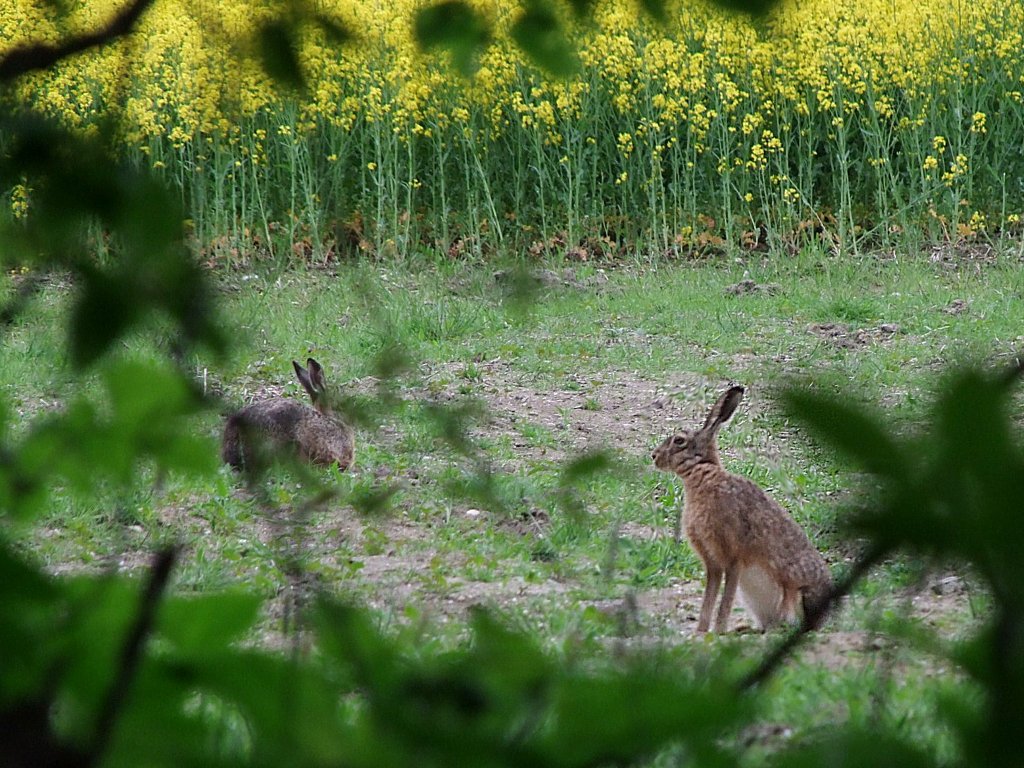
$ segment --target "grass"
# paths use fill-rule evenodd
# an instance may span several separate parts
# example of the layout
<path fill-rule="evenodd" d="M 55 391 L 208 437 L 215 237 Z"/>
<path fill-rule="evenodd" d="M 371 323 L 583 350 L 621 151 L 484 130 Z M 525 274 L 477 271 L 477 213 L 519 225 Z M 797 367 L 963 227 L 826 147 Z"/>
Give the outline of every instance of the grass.
<path fill-rule="evenodd" d="M 614 265 L 569 264 L 571 283 L 540 284 L 525 312 L 506 301 L 510 288 L 488 267 L 425 258 L 398 269 L 359 263 L 326 270 L 221 275 L 224 318 L 237 342 L 230 360 L 193 359 L 197 378 L 229 408 L 273 393 L 300 399 L 302 390 L 291 378 L 290 359 L 317 356 L 342 394 L 368 405 L 379 400 L 378 372 L 398 349 L 405 364 L 391 384 L 389 405 L 369 410 L 359 429 L 354 472 L 323 477 L 338 486 L 341 499 L 389 497 L 390 512 L 360 517 L 348 503 L 334 502 L 307 515 L 271 514 L 224 468 L 203 478 L 157 478 L 142 470 L 131 495 L 83 501 L 59 488 L 39 525 L 18 532 L 23 547 L 55 572 L 141 568 L 157 543 L 175 539 L 186 546 L 176 587 L 197 592 L 242 586 L 268 598 L 267 642 L 279 636 L 287 559 L 298 554 L 319 587 L 376 608 L 395 632 L 419 634 L 433 647 L 462 641 L 461 620 L 470 605 L 492 605 L 512 624 L 531 627 L 561 654 L 657 643 L 681 653 L 756 650 L 771 639 L 744 634 L 695 642 L 689 638 L 700 595 L 701 566 L 688 546 L 673 541 L 682 495 L 679 482 L 652 467 L 648 453 L 675 425 L 698 422 L 727 380 L 747 384 L 748 397 L 720 437 L 725 463 L 768 488 L 808 531 L 838 573 L 857 545 L 843 533 L 843 512 L 857 481 L 834 457 L 813 444 L 774 406 L 773 389 L 796 379 L 824 388 L 841 387 L 908 428 L 921 418 L 942 368 L 961 359 L 998 359 L 1021 347 L 1018 304 L 1024 297 L 1020 247 L 978 261 L 969 250 L 949 252 L 950 260 L 872 255 L 850 260 L 808 250 L 793 259 Z M 941 729 L 927 726 L 935 705 L 928 686 L 936 662 L 899 645 L 875 648 L 872 631 L 900 612 L 905 592 L 923 577 L 913 563 L 893 562 L 880 569 L 805 654 L 783 672 L 763 721 L 785 727 L 776 733 L 748 735 L 752 765 L 780 739 L 809 738 L 839 718 L 917 730 L 939 755 L 952 749 Z M 18 434 L 37 416 L 97 387 L 94 381 L 74 382 L 63 365 L 56 313 L 69 292 L 57 283 L 45 290 L 0 346 L 0 388 Z M 968 597 L 933 601 L 913 614 L 953 635 L 971 626 Z M 308 492 L 302 478 L 282 473 L 270 489 L 272 505 L 294 511 Z M 611 468 L 566 484 L 565 461 L 594 450 L 608 452 Z M 212 409 L 192 424 L 216 448 L 222 418 Z M 451 441 L 443 414 L 462 413 L 468 442 Z M 779 290 L 730 291 L 745 277 Z M 154 351 L 138 341 L 124 354 L 146 356 Z"/>

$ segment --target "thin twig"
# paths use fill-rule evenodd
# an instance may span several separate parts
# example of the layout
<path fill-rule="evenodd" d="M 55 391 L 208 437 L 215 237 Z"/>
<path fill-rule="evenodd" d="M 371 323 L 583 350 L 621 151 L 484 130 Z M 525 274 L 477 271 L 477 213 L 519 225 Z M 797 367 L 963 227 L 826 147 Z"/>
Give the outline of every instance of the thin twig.
<path fill-rule="evenodd" d="M 825 601 L 821 604 L 810 608 L 805 613 L 800 627 L 789 635 L 769 654 L 763 659 L 759 666 L 744 678 L 738 686 L 740 691 L 746 691 L 757 686 L 770 677 L 792 652 L 838 602 L 847 595 L 866 573 L 885 556 L 888 550 L 880 547 L 874 547 L 857 560 L 843 578 L 834 584 Z"/>
<path fill-rule="evenodd" d="M 120 659 L 115 678 L 97 717 L 96 732 L 91 751 L 96 762 L 100 761 L 108 746 L 119 714 L 124 705 L 141 659 L 145 643 L 152 631 L 157 608 L 166 589 L 177 554 L 176 548 L 170 547 L 157 553 L 146 587 L 141 599 L 138 614 L 121 651 Z"/>
<path fill-rule="evenodd" d="M 7 82 L 30 72 L 48 69 L 60 61 L 71 56 L 105 44 L 130 33 L 138 20 L 148 7 L 152 4 L 153 0 L 134 0 L 111 19 L 107 25 L 98 30 L 72 37 L 58 44 L 38 43 L 31 43 L 14 48 L 0 59 L 0 82 Z"/>

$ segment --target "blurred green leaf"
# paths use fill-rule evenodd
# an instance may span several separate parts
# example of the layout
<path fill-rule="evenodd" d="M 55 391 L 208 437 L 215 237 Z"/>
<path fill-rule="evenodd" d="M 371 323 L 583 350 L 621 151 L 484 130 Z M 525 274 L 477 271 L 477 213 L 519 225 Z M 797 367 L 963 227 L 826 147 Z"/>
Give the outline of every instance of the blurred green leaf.
<path fill-rule="evenodd" d="M 323 652 L 343 669 L 354 682 L 380 694 L 385 695 L 396 685 L 395 674 L 398 658 L 390 644 L 373 625 L 369 615 L 352 607 L 325 598 L 318 601 L 313 617 L 314 624 L 317 628 Z"/>
<path fill-rule="evenodd" d="M 0 500 L 3 512 L 25 520 L 39 511 L 51 485 L 60 477 L 78 492 L 95 493 L 109 481 L 122 488 L 135 483 L 140 462 L 151 461 L 158 470 L 202 475 L 214 472 L 219 465 L 216 449 L 210 437 L 194 434 L 188 426 L 188 419 L 204 407 L 200 398 L 178 371 L 158 365 L 131 361 L 112 362 L 102 371 L 107 399 L 102 408 L 84 396 L 73 401 L 61 412 L 39 417 L 5 463 L 0 455 Z"/>
<path fill-rule="evenodd" d="M 544 751 L 555 766 L 625 765 L 672 743 L 686 743 L 707 755 L 716 755 L 720 750 L 714 746 L 715 735 L 724 732 L 742 711 L 741 703 L 724 690 L 725 686 L 695 684 L 672 670 L 651 668 L 641 664 L 620 672 L 599 672 L 592 675 L 575 675 L 560 685 L 552 709 L 550 724 L 543 742 Z"/>
<path fill-rule="evenodd" d="M 556 495 L 558 500 L 568 515 L 580 523 L 585 517 L 585 506 L 577 491 L 578 486 L 583 485 L 595 475 L 607 471 L 613 467 L 611 458 L 607 452 L 601 451 L 594 451 L 577 456 L 566 462 L 562 469 Z"/>
<path fill-rule="evenodd" d="M 932 524 L 945 524 L 955 535 L 949 546 L 949 554 L 965 557 L 979 567 L 1003 601 L 1024 607 L 1024 560 L 1019 556 L 1024 547 L 1024 509 L 1020 506 L 1024 493 L 1024 452 L 1011 429 L 1009 386 L 1015 379 L 990 372 L 967 370 L 955 375 L 945 388 L 937 403 L 934 420 L 935 427 L 929 438 L 933 463 L 926 480 L 931 498 Z M 925 542 L 929 533 L 923 531 Z"/>
<path fill-rule="evenodd" d="M 888 433 L 877 418 L 868 415 L 864 409 L 853 406 L 836 398 L 819 395 L 805 389 L 791 388 L 782 393 L 782 399 L 787 409 L 795 418 L 808 426 L 821 441 L 831 444 L 842 453 L 858 462 L 865 469 L 886 478 L 904 478 L 910 470 L 910 461 L 905 451 Z"/>
<path fill-rule="evenodd" d="M 605 451 L 591 451 L 575 457 L 564 464 L 561 472 L 562 484 L 574 484 L 587 479 L 598 473 L 609 470 L 613 465 L 609 454 Z"/>
<path fill-rule="evenodd" d="M 595 6 L 595 0 L 569 0 L 569 4 L 573 11 L 574 16 L 578 19 L 584 20 L 589 19 L 592 15 L 593 10 Z"/>
<path fill-rule="evenodd" d="M 735 12 L 743 12 L 755 17 L 761 17 L 765 15 L 780 2 L 777 0 L 712 0 L 712 2 L 725 10 Z"/>
<path fill-rule="evenodd" d="M 69 333 L 68 344 L 72 360 L 76 367 L 83 368 L 93 363 L 103 355 L 115 340 L 123 336 L 144 310 L 129 287 L 115 276 L 83 264 L 80 291 L 71 311 L 68 326 Z"/>
<path fill-rule="evenodd" d="M 401 373 L 410 369 L 412 362 L 407 350 L 397 344 L 384 348 L 374 361 L 374 369 L 377 376 L 386 379 L 394 378 Z"/>
<path fill-rule="evenodd" d="M 832 441 L 887 482 L 856 526 L 870 537 L 874 546 L 922 554 L 939 562 L 969 562 L 990 588 L 995 605 L 982 631 L 957 645 L 954 656 L 985 692 L 979 708 L 945 703 L 944 709 L 956 727 L 968 765 L 1002 765 L 1017 749 L 1024 726 L 1024 594 L 1024 562 L 1019 554 L 1024 548 L 1024 456 L 1009 411 L 1011 385 L 1019 379 L 1019 364 L 1010 374 L 973 367 L 954 372 L 940 389 L 927 430 L 915 442 L 915 462 L 890 450 L 890 440 L 878 435 L 884 430 L 837 399 L 790 398 L 804 404 L 803 413 L 825 437 L 839 435 Z M 820 765 L 824 761 L 838 765 L 921 765 L 930 764 L 907 744 L 848 731 L 792 756 L 784 765 Z M 844 414 L 838 420 L 825 414 Z"/>
<path fill-rule="evenodd" d="M 241 765 L 244 753 L 232 755 L 221 746 L 218 729 L 219 724 L 211 707 L 202 707 L 203 697 L 195 688 L 188 685 L 190 677 L 181 665 L 171 666 L 150 656 L 144 662 L 132 681 L 130 704 L 122 709 L 103 764 L 114 766 L 146 765 L 152 768 L 175 768 L 188 765 L 226 766 Z"/>
<path fill-rule="evenodd" d="M 237 592 L 188 597 L 173 597 L 161 605 L 157 632 L 172 643 L 177 651 L 187 656 L 220 653 L 250 630 L 258 617 L 261 601 L 257 596 Z"/>
<path fill-rule="evenodd" d="M 531 0 L 520 14 L 513 24 L 511 31 L 512 38 L 524 53 L 536 64 L 557 77 L 569 77 L 578 71 L 580 65 L 573 46 L 568 37 L 566 31 L 551 7 L 541 0 Z"/>
<path fill-rule="evenodd" d="M 46 684 L 56 653 L 55 645 L 59 638 L 58 629 L 61 614 L 62 591 L 59 585 L 28 565 L 0 540 L 0 658 L 3 662 L 0 678 L 0 711 L 17 700 L 37 694 L 42 685 Z"/>
<path fill-rule="evenodd" d="M 514 692 L 518 695 L 534 696 L 547 686 L 555 673 L 557 667 L 544 654 L 535 638 L 525 633 L 513 631 L 498 621 L 492 613 L 481 608 L 477 608 L 472 611 L 470 619 L 473 641 L 469 664 L 489 680 L 490 685 L 503 692 Z"/>
<path fill-rule="evenodd" d="M 666 8 L 666 0 L 640 0 L 640 7 L 652 18 L 660 24 L 664 24 L 668 21 L 668 16 Z"/>
<path fill-rule="evenodd" d="M 503 290 L 503 302 L 514 316 L 525 317 L 532 309 L 542 288 L 542 281 L 524 264 L 513 264 L 511 268 L 499 270 L 494 273 L 494 278 Z"/>
<path fill-rule="evenodd" d="M 784 754 L 773 764 L 781 768 L 819 768 L 824 765 L 833 768 L 862 768 L 867 765 L 876 768 L 933 768 L 936 764 L 932 758 L 911 744 L 884 733 L 859 731 L 852 728 L 830 736 L 809 746 L 799 747 Z"/>
<path fill-rule="evenodd" d="M 163 312 L 176 326 L 174 342 L 180 348 L 203 343 L 216 353 L 224 350 L 227 341 L 214 314 L 213 292 L 204 273 L 195 263 L 184 244 L 183 214 L 179 200 L 146 171 L 112 158 L 107 150 L 108 132 L 87 136 L 71 132 L 37 116 L 28 115 L 0 122 L 0 131 L 11 136 L 6 152 L 0 155 L 0 178 L 24 178 L 33 188 L 33 212 L 16 237 L 20 260 L 47 268 L 56 267 L 76 273 L 76 295 L 67 328 L 71 360 L 79 369 L 98 361 L 114 343 L 135 327 Z M 103 264 L 84 247 L 86 227 L 98 223 L 108 235 L 112 253 L 109 264 Z"/>
<path fill-rule="evenodd" d="M 894 441 L 879 435 L 881 428 L 870 423 L 865 415 L 848 417 L 851 406 L 805 398 L 810 404 L 800 416 L 819 419 L 811 426 L 888 483 L 879 500 L 856 519 L 856 528 L 889 549 L 904 548 L 936 558 L 964 558 L 983 570 L 987 580 L 1006 599 L 1024 599 L 1024 564 L 1017 554 L 1024 546 L 1024 520 L 1019 501 L 1024 495 L 1024 455 L 1011 434 L 1008 413 L 1009 393 L 1006 376 L 968 369 L 952 376 L 936 399 L 929 431 L 917 437 L 913 448 L 891 450 Z M 837 420 L 820 414 L 844 414 Z"/>
<path fill-rule="evenodd" d="M 99 706 L 108 694 L 120 661 L 126 635 L 138 612 L 140 586 L 137 582 L 121 577 L 91 578 L 83 576 L 75 579 L 68 585 L 68 620 L 60 641 L 60 689 L 76 716 L 70 724 L 74 740 L 86 745 L 92 738 Z"/>
<path fill-rule="evenodd" d="M 390 510 L 393 498 L 401 491 L 401 486 L 395 482 L 383 485 L 362 486 L 355 488 L 349 497 L 348 501 L 357 512 L 367 516 L 383 514 Z"/>
<path fill-rule="evenodd" d="M 189 687 L 229 704 L 242 715 L 258 765 L 342 765 L 349 733 L 340 716 L 339 690 L 334 680 L 323 673 L 318 664 L 280 655 L 249 650 L 239 650 L 221 654 L 188 659 L 182 668 L 180 660 L 168 665 L 168 672 L 180 675 L 187 670 Z"/>
<path fill-rule="evenodd" d="M 510 514 L 518 508 L 523 500 L 523 495 L 510 478 L 502 473 L 495 472 L 487 461 L 478 461 L 470 468 L 460 472 L 456 475 L 447 479 L 444 484 L 444 492 L 452 498 L 467 500 L 493 513 Z"/>
<path fill-rule="evenodd" d="M 446 0 L 417 10 L 414 17 L 414 32 L 416 40 L 423 50 L 442 48 L 450 52 L 454 65 L 464 75 L 470 75 L 475 68 L 475 63 L 481 52 L 490 43 L 490 31 L 487 23 L 476 10 L 462 0 Z"/>
<path fill-rule="evenodd" d="M 337 20 L 321 13 L 314 13 L 312 17 L 314 21 L 325 33 L 330 41 L 336 45 L 344 45 L 353 41 L 355 36 L 349 28 Z"/>
<path fill-rule="evenodd" d="M 366 612 L 329 603 L 322 607 L 318 624 L 323 647 L 330 658 L 355 673 L 352 679 L 365 697 L 355 728 L 374 743 L 387 744 L 388 764 L 495 766 L 505 765 L 576 766 L 631 764 L 674 742 L 686 742 L 696 753 L 715 760 L 726 753 L 712 743 L 746 708 L 725 685 L 698 683 L 677 667 L 643 662 L 575 668 L 547 657 L 530 633 L 510 630 L 487 611 L 475 610 L 471 617 L 472 640 L 468 647 L 426 658 L 374 629 Z"/>
<path fill-rule="evenodd" d="M 263 66 L 268 75 L 281 84 L 297 90 L 304 90 L 306 82 L 298 56 L 298 31 L 295 23 L 292 19 L 278 17 L 264 23 L 260 28 L 258 34 L 258 49 Z"/>
<path fill-rule="evenodd" d="M 436 435 L 455 451 L 465 456 L 471 456 L 478 450 L 469 433 L 471 426 L 485 416 L 485 410 L 479 402 L 469 401 L 456 404 L 445 404 L 425 403 L 422 408 L 424 416 L 428 419 Z"/>

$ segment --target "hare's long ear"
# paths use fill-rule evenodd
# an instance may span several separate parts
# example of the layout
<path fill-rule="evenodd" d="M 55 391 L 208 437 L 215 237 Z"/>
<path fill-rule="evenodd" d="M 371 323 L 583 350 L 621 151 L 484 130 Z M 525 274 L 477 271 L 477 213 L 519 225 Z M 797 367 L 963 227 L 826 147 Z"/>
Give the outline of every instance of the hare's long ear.
<path fill-rule="evenodd" d="M 314 403 L 317 401 L 318 394 L 314 379 L 309 371 L 301 366 L 299 362 L 293 360 L 293 366 L 297 378 L 300 383 L 307 392 Z"/>
<path fill-rule="evenodd" d="M 732 416 L 742 399 L 744 392 L 744 387 L 738 385 L 729 388 L 718 400 L 711 409 L 701 431 L 714 432 Z"/>
<path fill-rule="evenodd" d="M 323 393 L 327 390 L 324 370 L 320 364 L 313 358 L 308 358 L 307 363 L 310 378 L 314 388 L 317 393 Z"/>

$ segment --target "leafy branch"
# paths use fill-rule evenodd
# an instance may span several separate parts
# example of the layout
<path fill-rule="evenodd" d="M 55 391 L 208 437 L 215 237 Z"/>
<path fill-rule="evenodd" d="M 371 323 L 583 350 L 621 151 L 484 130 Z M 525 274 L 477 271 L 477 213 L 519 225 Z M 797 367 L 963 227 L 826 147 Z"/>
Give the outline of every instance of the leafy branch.
<path fill-rule="evenodd" d="M 130 33 L 143 14 L 155 0 L 134 0 L 119 12 L 104 26 L 97 30 L 72 37 L 60 43 L 52 44 L 35 42 L 17 47 L 0 58 L 0 82 L 7 82 L 31 72 L 49 69 L 64 59 L 90 49 L 102 46 Z"/>

